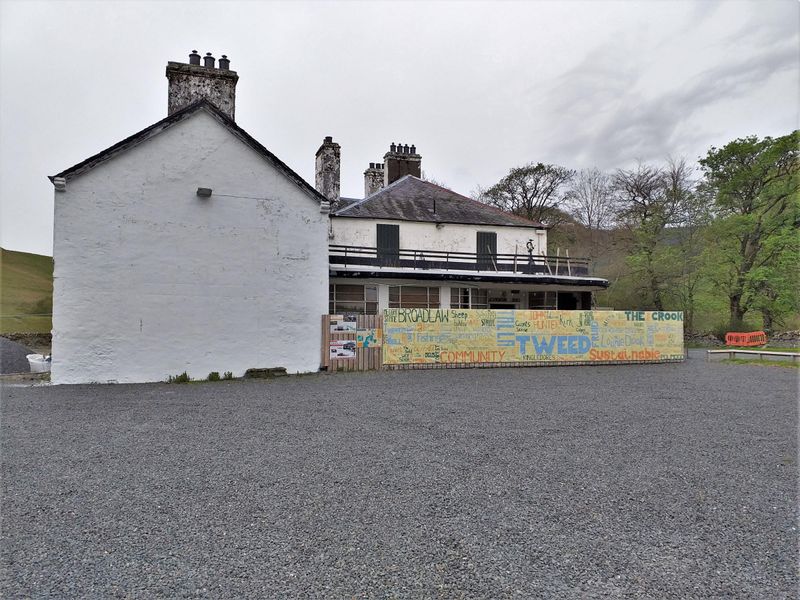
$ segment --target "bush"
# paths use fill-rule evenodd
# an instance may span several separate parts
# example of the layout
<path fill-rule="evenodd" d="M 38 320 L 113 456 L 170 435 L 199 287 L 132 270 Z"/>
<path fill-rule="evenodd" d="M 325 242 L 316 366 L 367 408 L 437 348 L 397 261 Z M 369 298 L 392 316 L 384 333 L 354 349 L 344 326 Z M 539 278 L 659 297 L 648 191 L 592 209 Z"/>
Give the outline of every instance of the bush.
<path fill-rule="evenodd" d="M 187 383 L 191 381 L 191 379 L 188 375 L 186 371 L 182 373 L 174 376 L 170 375 L 167 380 L 167 383 Z"/>
<path fill-rule="evenodd" d="M 210 372 L 207 379 L 209 381 L 220 381 L 220 376 L 219 372 Z"/>
<path fill-rule="evenodd" d="M 225 371 L 222 377 L 223 380 L 232 380 L 233 378 L 233 373 L 230 371 Z"/>

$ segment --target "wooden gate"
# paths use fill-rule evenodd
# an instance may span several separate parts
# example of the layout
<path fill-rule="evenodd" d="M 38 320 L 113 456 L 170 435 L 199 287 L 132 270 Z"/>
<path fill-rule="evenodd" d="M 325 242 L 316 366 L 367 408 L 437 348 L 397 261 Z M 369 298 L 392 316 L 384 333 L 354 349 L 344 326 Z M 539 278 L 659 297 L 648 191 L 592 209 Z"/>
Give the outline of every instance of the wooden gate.
<path fill-rule="evenodd" d="M 338 315 L 322 315 L 322 349 L 321 364 L 323 368 L 329 371 L 355 371 L 378 370 L 382 369 L 382 335 L 383 317 L 379 315 L 360 315 L 349 317 Z"/>

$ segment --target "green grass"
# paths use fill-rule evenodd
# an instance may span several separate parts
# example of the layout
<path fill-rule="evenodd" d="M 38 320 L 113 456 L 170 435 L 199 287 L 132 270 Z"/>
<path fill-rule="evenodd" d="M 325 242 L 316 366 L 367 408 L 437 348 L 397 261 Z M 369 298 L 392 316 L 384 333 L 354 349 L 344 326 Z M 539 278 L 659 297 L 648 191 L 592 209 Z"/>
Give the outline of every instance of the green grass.
<path fill-rule="evenodd" d="M 737 359 L 726 359 L 719 362 L 730 364 L 744 364 L 771 367 L 775 367 L 795 369 L 800 368 L 800 363 L 793 360 L 769 360 L 747 359 Z"/>
<path fill-rule="evenodd" d="M 0 333 L 19 332 L 49 333 L 52 327 L 52 319 L 50 315 L 52 311 L 53 257 L 8 250 L 0 248 Z"/>
<path fill-rule="evenodd" d="M 183 373 L 174 376 L 172 375 L 168 376 L 167 383 L 189 383 L 194 381 L 187 373 L 185 370 Z"/>
<path fill-rule="evenodd" d="M 744 350 L 763 351 L 786 352 L 793 352 L 797 353 L 800 352 L 800 348 L 796 347 L 782 347 L 762 346 L 754 347 L 728 346 L 719 348 L 725 350 Z"/>

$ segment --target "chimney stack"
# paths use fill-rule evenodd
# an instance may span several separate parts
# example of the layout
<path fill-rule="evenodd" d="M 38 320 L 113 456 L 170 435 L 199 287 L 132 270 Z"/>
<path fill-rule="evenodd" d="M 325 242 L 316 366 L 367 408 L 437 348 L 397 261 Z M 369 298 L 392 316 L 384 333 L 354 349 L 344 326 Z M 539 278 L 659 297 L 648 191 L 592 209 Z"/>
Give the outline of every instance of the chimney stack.
<path fill-rule="evenodd" d="M 364 173 L 364 190 L 365 198 L 375 193 L 384 187 L 384 164 L 380 163 L 369 163 L 369 168 Z"/>
<path fill-rule="evenodd" d="M 200 65 L 200 55 L 194 49 L 189 56 L 189 64 L 169 61 L 165 72 L 169 82 L 168 87 L 168 116 L 203 98 L 207 99 L 231 119 L 235 119 L 235 90 L 238 79 L 237 72 L 229 70 L 230 62 L 225 54 L 221 57 L 218 70 L 214 65 L 215 59 L 209 51 L 203 58 L 204 65 Z"/>
<path fill-rule="evenodd" d="M 395 145 L 393 142 L 390 146 L 390 151 L 384 155 L 384 187 L 389 185 L 406 175 L 412 175 L 421 179 L 421 156 L 416 153 L 416 147 L 413 145 L 403 144 Z"/>
<path fill-rule="evenodd" d="M 340 149 L 340 144 L 333 142 L 332 136 L 327 136 L 316 153 L 315 174 L 315 187 L 333 206 L 340 200 L 340 172 L 341 168 Z"/>

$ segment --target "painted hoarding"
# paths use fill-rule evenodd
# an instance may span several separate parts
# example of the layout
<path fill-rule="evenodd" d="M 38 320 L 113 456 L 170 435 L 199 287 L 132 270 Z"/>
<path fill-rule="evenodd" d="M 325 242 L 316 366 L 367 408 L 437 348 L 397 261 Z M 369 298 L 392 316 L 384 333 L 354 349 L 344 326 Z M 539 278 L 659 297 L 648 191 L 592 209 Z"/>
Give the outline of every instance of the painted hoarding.
<path fill-rule="evenodd" d="M 489 310 L 430 309 L 389 309 L 384 312 L 383 363 L 390 365 L 425 363 L 451 364 L 456 363 L 562 362 L 574 363 L 611 362 L 657 362 L 683 359 L 683 313 L 677 312 L 632 311 Z"/>

